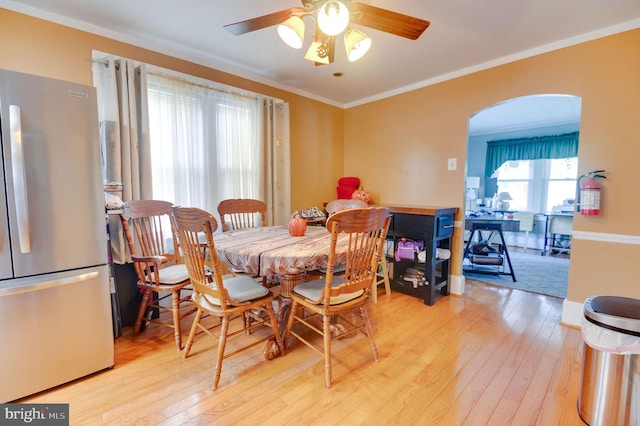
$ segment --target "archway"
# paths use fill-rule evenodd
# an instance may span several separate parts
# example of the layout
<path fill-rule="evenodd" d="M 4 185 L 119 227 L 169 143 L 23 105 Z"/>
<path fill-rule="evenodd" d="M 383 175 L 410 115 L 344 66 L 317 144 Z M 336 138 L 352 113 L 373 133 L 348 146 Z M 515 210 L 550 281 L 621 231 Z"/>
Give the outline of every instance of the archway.
<path fill-rule="evenodd" d="M 511 276 L 488 274 L 477 275 L 475 268 L 469 268 L 469 260 L 465 259 L 464 276 L 473 279 L 559 297 L 566 297 L 570 251 L 570 227 L 567 236 L 562 237 L 568 245 L 564 250 L 547 251 L 549 239 L 549 224 L 556 210 L 564 210 L 563 203 L 567 204 L 566 211 L 574 212 L 571 200 L 575 194 L 575 176 L 570 175 L 577 172 L 577 142 L 580 128 L 581 98 L 569 95 L 543 94 L 510 99 L 487 107 L 469 117 L 467 161 L 465 171 L 466 217 L 474 217 L 502 209 L 507 210 L 501 217 L 499 213 L 493 215 L 501 219 L 518 218 L 516 212 L 525 210 L 534 213 L 530 232 L 505 232 L 505 239 L 509 248 L 517 282 L 512 282 Z M 493 143 L 503 145 L 547 142 L 559 137 L 575 138 L 575 158 L 565 159 L 552 158 L 554 154 L 517 154 L 493 176 L 485 171 L 487 152 L 487 146 Z M 496 199 L 505 194 L 510 200 L 498 208 Z M 508 271 L 508 265 L 505 261 L 501 266 Z M 555 274 L 556 278 L 550 282 L 549 277 Z M 538 284 L 542 282 L 549 283 L 546 287 Z M 535 288 L 531 288 L 531 283 L 536 283 Z M 509 230 L 515 229 L 510 223 Z M 501 180 L 496 179 L 496 175 L 501 176 Z M 521 263 L 514 262 L 514 257 Z"/>

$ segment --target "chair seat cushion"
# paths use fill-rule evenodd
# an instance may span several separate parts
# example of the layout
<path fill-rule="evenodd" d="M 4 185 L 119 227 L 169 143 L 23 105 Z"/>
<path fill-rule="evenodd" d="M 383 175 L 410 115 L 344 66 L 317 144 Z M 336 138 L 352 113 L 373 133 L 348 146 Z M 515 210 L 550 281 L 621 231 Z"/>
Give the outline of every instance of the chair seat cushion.
<path fill-rule="evenodd" d="M 334 274 L 339 274 L 344 273 L 346 269 L 346 265 L 345 264 L 341 264 L 339 265 L 335 265 L 334 268 Z M 327 273 L 327 269 L 326 267 L 322 267 L 317 270 L 323 274 L 325 274 Z"/>
<path fill-rule="evenodd" d="M 321 278 L 316 280 L 305 282 L 296 286 L 293 291 L 309 300 L 319 300 L 322 296 L 323 290 L 325 286 L 325 279 Z M 356 292 L 341 294 L 331 298 L 330 303 L 332 305 L 341 304 L 359 297 L 363 294 L 364 290 L 361 290 Z M 333 278 L 332 287 L 336 287 L 345 282 L 344 276 L 334 276 Z"/>
<path fill-rule="evenodd" d="M 160 270 L 160 284 L 164 284 L 171 285 L 180 283 L 189 280 L 188 272 L 185 264 L 178 264 L 176 265 L 172 265 L 165 267 Z"/>
<path fill-rule="evenodd" d="M 261 298 L 269 294 L 269 289 L 263 286 L 250 277 L 246 276 L 224 276 L 224 285 L 231 299 L 236 302 L 244 302 Z M 220 300 L 209 295 L 204 295 L 207 301 L 217 306 L 220 306 Z"/>

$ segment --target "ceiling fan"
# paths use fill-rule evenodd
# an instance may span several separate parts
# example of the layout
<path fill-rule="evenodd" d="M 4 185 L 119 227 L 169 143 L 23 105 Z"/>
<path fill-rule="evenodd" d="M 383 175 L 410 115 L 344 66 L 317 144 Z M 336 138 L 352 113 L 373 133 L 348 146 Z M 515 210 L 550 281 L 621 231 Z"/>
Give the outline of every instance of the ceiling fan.
<path fill-rule="evenodd" d="M 225 29 L 234 34 L 239 35 L 276 25 L 280 36 L 285 43 L 298 50 L 303 44 L 305 25 L 302 18 L 311 17 L 316 23 L 313 41 L 304 58 L 321 65 L 332 63 L 334 59 L 336 36 L 344 32 L 344 39 L 347 56 L 350 61 L 358 60 L 367 52 L 371 44 L 371 39 L 358 29 L 352 28 L 347 29 L 350 23 L 356 24 L 413 40 L 417 40 L 429 25 L 429 21 L 391 11 L 363 3 L 346 0 L 302 0 L 303 7 L 294 7 L 269 14 L 231 24 L 225 25 Z"/>

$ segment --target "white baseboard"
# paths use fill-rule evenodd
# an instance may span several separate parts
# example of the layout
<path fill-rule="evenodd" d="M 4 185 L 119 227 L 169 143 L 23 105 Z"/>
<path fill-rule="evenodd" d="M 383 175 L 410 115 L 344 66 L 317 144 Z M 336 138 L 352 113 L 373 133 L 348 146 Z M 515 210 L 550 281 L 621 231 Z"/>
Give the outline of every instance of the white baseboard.
<path fill-rule="evenodd" d="M 465 288 L 465 277 L 462 275 L 450 275 L 450 286 L 449 290 L 451 294 L 454 294 L 459 296 L 463 295 Z"/>
<path fill-rule="evenodd" d="M 581 326 L 583 314 L 584 303 L 575 302 L 565 299 L 563 302 L 563 308 L 561 322 L 563 324 L 569 326 L 580 328 Z"/>

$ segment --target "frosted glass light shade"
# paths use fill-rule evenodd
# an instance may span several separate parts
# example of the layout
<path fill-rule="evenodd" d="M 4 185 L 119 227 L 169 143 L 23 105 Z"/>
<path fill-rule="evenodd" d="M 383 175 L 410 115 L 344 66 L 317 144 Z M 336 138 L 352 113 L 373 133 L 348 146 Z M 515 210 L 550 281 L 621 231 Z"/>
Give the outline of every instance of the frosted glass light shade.
<path fill-rule="evenodd" d="M 329 1 L 323 5 L 318 12 L 317 21 L 319 27 L 325 35 L 334 36 L 339 34 L 345 30 L 349 23 L 349 11 L 343 3 L 338 1 Z"/>
<path fill-rule="evenodd" d="M 301 48 L 303 44 L 305 25 L 302 19 L 297 16 L 292 16 L 283 23 L 277 26 L 277 30 L 278 34 L 283 41 L 292 48 L 299 49 Z"/>
<path fill-rule="evenodd" d="M 345 33 L 344 39 L 345 47 L 347 56 L 349 61 L 352 62 L 356 61 L 366 54 L 370 47 L 372 42 L 372 40 L 362 32 L 356 29 L 351 29 Z"/>
<path fill-rule="evenodd" d="M 305 55 L 305 59 L 315 62 L 325 64 L 329 64 L 329 57 L 326 53 L 324 49 L 324 44 L 318 41 L 314 41 L 309 48 Z"/>

